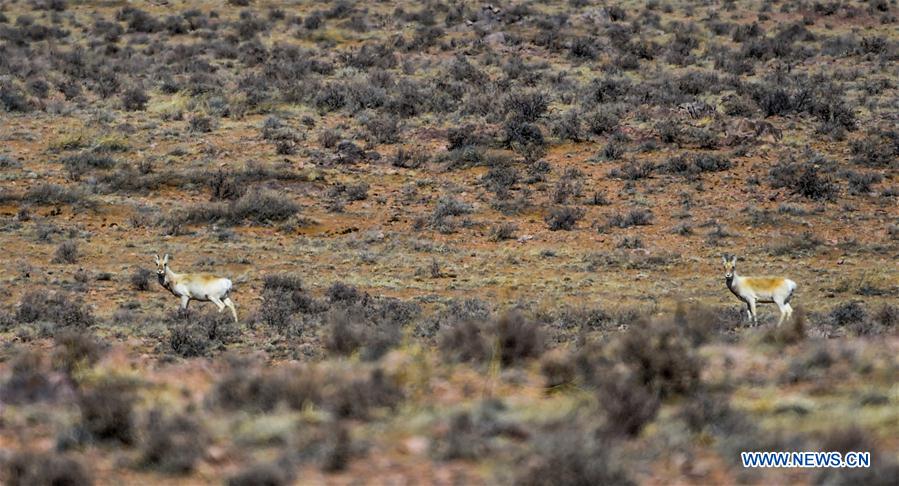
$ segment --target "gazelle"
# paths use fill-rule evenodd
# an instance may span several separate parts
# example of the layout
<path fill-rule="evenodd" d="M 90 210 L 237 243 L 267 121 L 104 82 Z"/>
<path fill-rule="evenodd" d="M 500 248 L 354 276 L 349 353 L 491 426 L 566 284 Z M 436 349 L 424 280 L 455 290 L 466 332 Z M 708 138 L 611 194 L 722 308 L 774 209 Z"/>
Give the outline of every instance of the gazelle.
<path fill-rule="evenodd" d="M 735 268 L 737 257 L 733 255 L 730 260 L 722 255 L 725 271 L 725 279 L 729 290 L 747 305 L 750 320 L 757 325 L 756 303 L 777 303 L 781 314 L 777 325 L 779 326 L 785 319 L 790 317 L 793 311 L 789 303 L 797 286 L 795 282 L 787 278 L 775 277 L 743 277 L 738 275 Z"/>
<path fill-rule="evenodd" d="M 725 140 L 729 141 L 731 145 L 741 141 L 750 139 L 753 140 L 761 139 L 766 136 L 770 137 L 767 141 L 773 143 L 779 142 L 783 137 L 782 131 L 769 122 L 761 120 L 757 121 L 743 118 L 725 127 Z"/>
<path fill-rule="evenodd" d="M 235 307 L 228 294 L 232 287 L 231 279 L 213 276 L 209 274 L 193 273 L 177 274 L 168 267 L 169 254 L 165 254 L 161 261 L 157 254 L 154 258 L 157 266 L 157 275 L 160 285 L 181 299 L 181 307 L 186 310 L 191 299 L 201 301 L 212 301 L 218 308 L 221 313 L 226 307 L 230 309 L 235 321 L 239 322 Z"/>

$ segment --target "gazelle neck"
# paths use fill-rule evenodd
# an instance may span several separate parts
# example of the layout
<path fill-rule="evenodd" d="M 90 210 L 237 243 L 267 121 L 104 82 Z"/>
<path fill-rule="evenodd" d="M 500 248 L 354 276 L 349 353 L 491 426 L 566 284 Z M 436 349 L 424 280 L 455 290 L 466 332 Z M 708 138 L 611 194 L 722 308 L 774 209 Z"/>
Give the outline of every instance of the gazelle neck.
<path fill-rule="evenodd" d="M 729 277 L 725 278 L 727 286 L 732 290 L 733 290 L 735 283 L 739 281 L 740 277 L 738 275 L 736 271 L 734 271 L 732 275 Z"/>
<path fill-rule="evenodd" d="M 169 284 L 169 285 L 176 280 L 179 276 L 179 274 L 178 274 L 173 271 L 167 266 L 165 268 L 165 283 Z"/>

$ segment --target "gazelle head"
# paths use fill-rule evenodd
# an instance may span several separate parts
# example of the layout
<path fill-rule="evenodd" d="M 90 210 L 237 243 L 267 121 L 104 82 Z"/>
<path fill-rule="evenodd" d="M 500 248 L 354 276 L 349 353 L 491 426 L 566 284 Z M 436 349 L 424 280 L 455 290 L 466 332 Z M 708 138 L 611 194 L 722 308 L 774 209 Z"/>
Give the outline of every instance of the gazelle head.
<path fill-rule="evenodd" d="M 158 255 L 154 255 L 154 260 L 157 266 L 157 276 L 161 279 L 165 277 L 169 255 L 165 254 L 161 260 Z"/>
<path fill-rule="evenodd" d="M 734 276 L 737 257 L 733 255 L 729 261 L 726 256 L 722 255 L 722 260 L 724 265 L 725 273 L 725 279 L 732 279 Z"/>

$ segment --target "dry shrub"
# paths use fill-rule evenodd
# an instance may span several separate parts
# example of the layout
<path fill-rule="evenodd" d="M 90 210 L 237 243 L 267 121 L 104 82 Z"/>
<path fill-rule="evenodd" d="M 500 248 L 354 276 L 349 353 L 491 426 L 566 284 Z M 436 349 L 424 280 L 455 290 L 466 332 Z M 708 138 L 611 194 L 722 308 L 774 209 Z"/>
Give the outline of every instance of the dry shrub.
<path fill-rule="evenodd" d="M 49 373 L 45 362 L 41 354 L 27 349 L 22 349 L 12 361 L 10 375 L 7 381 L 0 386 L 0 401 L 9 404 L 24 404 L 42 401 L 52 401 L 62 398 L 67 390 L 63 382 Z"/>
<path fill-rule="evenodd" d="M 346 426 L 341 422 L 335 422 L 328 434 L 321 453 L 320 462 L 321 469 L 326 472 L 337 472 L 345 470 L 349 463 L 354 453 L 352 440 Z"/>
<path fill-rule="evenodd" d="M 450 325 L 443 326 L 438 337 L 439 347 L 445 358 L 458 362 L 485 362 L 495 357 L 499 359 L 504 366 L 513 366 L 542 355 L 544 348 L 544 336 L 538 325 L 518 311 L 511 311 L 502 315 L 491 323 L 470 319 L 465 319 Z"/>
<path fill-rule="evenodd" d="M 53 293 L 48 296 L 45 292 L 31 291 L 23 295 L 16 312 L 16 321 L 23 323 L 39 323 L 45 325 L 41 333 L 45 335 L 51 335 L 63 328 L 71 328 L 82 330 L 94 324 L 95 320 L 90 308 L 86 307 L 80 299 L 76 299 L 64 293 Z"/>
<path fill-rule="evenodd" d="M 25 452 L 16 452 L 6 463 L 4 468 L 3 483 L 9 486 L 88 486 L 94 483 L 86 467 L 76 460 L 65 455 L 54 452 Z"/>
<path fill-rule="evenodd" d="M 298 410 L 307 405 L 319 405 L 323 403 L 325 378 L 316 368 L 309 366 L 287 366 L 275 369 L 262 367 L 245 359 L 229 355 L 226 359 L 229 364 L 228 372 L 216 383 L 210 396 L 211 403 L 228 410 L 243 410 L 266 412 L 275 409 L 280 403 Z"/>
<path fill-rule="evenodd" d="M 561 230 L 570 231 L 576 226 L 578 221 L 583 218 L 585 212 L 583 208 L 567 206 L 562 206 L 551 209 L 544 219 L 550 231 L 556 231 Z"/>
<path fill-rule="evenodd" d="M 239 330 L 231 315 L 224 312 L 212 311 L 202 314 L 183 309 L 179 309 L 167 316 L 166 324 L 169 329 L 168 348 L 179 356 L 187 358 L 192 357 L 207 356 L 226 347 L 226 345 L 235 342 L 239 335 Z"/>
<path fill-rule="evenodd" d="M 494 398 L 484 400 L 470 410 L 457 411 L 441 420 L 434 440 L 431 445 L 431 452 L 434 457 L 443 461 L 458 460 L 477 460 L 501 449 L 506 442 L 510 439 L 519 441 L 528 437 L 531 433 L 514 419 L 502 415 L 506 408 L 502 401 Z"/>
<path fill-rule="evenodd" d="M 415 304 L 388 298 L 370 298 L 367 294 L 363 295 L 354 289 L 350 291 L 346 289 L 332 294 L 332 302 L 337 302 L 337 308 L 330 311 L 326 318 L 327 334 L 326 346 L 330 351 L 342 355 L 348 355 L 358 351 L 362 359 L 370 361 L 378 359 L 402 341 L 402 329 L 420 312 L 420 308 Z"/>
<path fill-rule="evenodd" d="M 208 440 L 207 433 L 203 427 L 197 419 L 188 415 L 178 415 L 171 417 L 164 417 L 161 411 L 155 410 L 150 413 L 145 436 L 141 449 L 141 464 L 145 467 L 156 469 L 163 472 L 173 474 L 186 474 L 193 470 L 196 464 L 204 456 Z"/>
<path fill-rule="evenodd" d="M 337 385 L 329 394 L 326 405 L 338 418 L 368 419 L 371 410 L 378 408 L 392 409 L 403 399 L 403 390 L 395 383 L 380 369 L 374 369 L 367 377 L 345 380 Z"/>
<path fill-rule="evenodd" d="M 244 469 L 235 475 L 228 478 L 226 482 L 227 486 L 287 486 L 294 483 L 294 475 L 291 467 L 287 464 L 273 463 L 264 463 L 262 464 L 254 464 Z"/>
<path fill-rule="evenodd" d="M 718 430 L 723 423 L 733 419 L 735 413 L 731 408 L 727 396 L 714 395 L 706 392 L 700 392 L 691 399 L 685 401 L 679 413 L 679 417 L 684 420 L 690 430 L 695 433 L 699 433 L 708 430 Z"/>
<path fill-rule="evenodd" d="M 274 274 L 265 276 L 262 294 L 264 300 L 257 311 L 256 320 L 282 333 L 288 333 L 291 329 L 294 315 L 298 313 L 313 313 L 322 311 L 326 309 L 325 305 L 317 301 L 306 292 L 301 277 L 293 274 Z"/>
<path fill-rule="evenodd" d="M 603 430 L 609 433 L 633 437 L 638 435 L 643 428 L 655 418 L 660 407 L 660 402 L 658 394 L 638 373 L 621 366 L 617 366 L 601 373 L 595 380 L 598 402 L 607 419 Z"/>
<path fill-rule="evenodd" d="M 59 263 L 72 264 L 77 263 L 78 257 L 78 247 L 77 242 L 70 240 L 62 243 L 58 246 L 53 259 L 52 260 L 53 263 Z"/>
<path fill-rule="evenodd" d="M 489 359 L 492 351 L 492 347 L 486 335 L 486 322 L 466 319 L 454 323 L 441 326 L 438 336 L 438 346 L 445 359 L 457 362 L 483 362 Z"/>
<path fill-rule="evenodd" d="M 576 369 L 574 361 L 569 355 L 559 352 L 549 352 L 543 358 L 541 362 L 541 372 L 544 378 L 546 388 L 554 388 L 572 383 L 576 378 Z"/>
<path fill-rule="evenodd" d="M 71 376 L 78 370 L 91 367 L 100 359 L 105 351 L 105 347 L 91 334 L 72 330 L 65 330 L 54 336 L 56 346 L 53 355 L 54 368 Z"/>
<path fill-rule="evenodd" d="M 521 460 L 513 483 L 524 486 L 577 485 L 609 484 L 622 485 L 635 484 L 624 469 L 621 462 L 614 456 L 616 443 L 612 440 L 595 432 L 581 424 L 560 424 L 563 426 L 554 426 L 537 436 L 534 441 L 534 450 Z"/>
<path fill-rule="evenodd" d="M 698 387 L 701 362 L 691 342 L 675 324 L 657 321 L 636 321 L 618 343 L 617 357 L 622 363 L 632 369 L 638 382 L 647 386 L 662 398 L 678 394 L 689 394 Z"/>
<path fill-rule="evenodd" d="M 523 314 L 513 310 L 501 316 L 494 324 L 494 331 L 498 345 L 499 353 L 501 361 L 504 366 L 514 365 L 533 358 L 538 358 L 542 355 L 544 348 L 544 337 L 537 323 L 529 319 Z"/>
<path fill-rule="evenodd" d="M 849 426 L 829 430 L 821 440 L 820 451 L 838 451 L 844 454 L 848 452 L 871 452 L 871 466 L 867 468 L 824 468 L 817 473 L 813 480 L 817 484 L 858 485 L 891 485 L 896 483 L 896 479 L 899 475 L 899 462 L 888 452 L 878 448 L 875 441 L 868 432 L 856 426 Z"/>
<path fill-rule="evenodd" d="M 118 442 L 124 444 L 132 444 L 135 439 L 134 415 L 133 410 L 136 399 L 134 385 L 122 379 L 107 378 L 80 391 L 79 402 L 81 413 L 81 427 L 96 440 Z"/>
<path fill-rule="evenodd" d="M 741 314 L 731 312 L 727 309 L 712 309 L 699 305 L 687 305 L 679 302 L 672 320 L 674 325 L 681 329 L 687 339 L 695 346 L 701 345 L 711 341 L 716 337 L 720 336 L 740 326 L 741 322 Z"/>
<path fill-rule="evenodd" d="M 133 290 L 140 291 L 148 291 L 151 287 L 153 272 L 145 268 L 136 268 L 129 279 Z"/>

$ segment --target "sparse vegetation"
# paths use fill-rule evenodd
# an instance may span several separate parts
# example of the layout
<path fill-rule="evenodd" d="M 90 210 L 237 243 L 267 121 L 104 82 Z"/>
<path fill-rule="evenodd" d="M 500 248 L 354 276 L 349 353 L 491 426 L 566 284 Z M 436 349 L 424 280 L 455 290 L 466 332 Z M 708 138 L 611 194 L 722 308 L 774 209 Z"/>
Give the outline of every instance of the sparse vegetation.
<path fill-rule="evenodd" d="M 0 484 L 281 484 L 308 483 L 510 484 L 761 483 L 892 484 L 895 476 L 897 285 L 899 135 L 896 128 L 897 4 L 882 0 L 667 2 L 658 1 L 335 2 L 112 2 L 31 0 L 0 2 L 0 238 L 6 256 L 0 290 Z M 759 303 L 759 327 L 746 323 L 746 305 L 732 296 L 721 272 L 720 254 L 739 254 L 748 275 L 786 276 L 797 283 L 791 318 L 776 326 L 777 305 Z M 156 253 L 177 255 L 186 271 L 230 278 L 240 324 L 210 298 L 183 310 L 149 266 Z M 871 469 L 742 469 L 740 451 L 870 450 Z"/>

